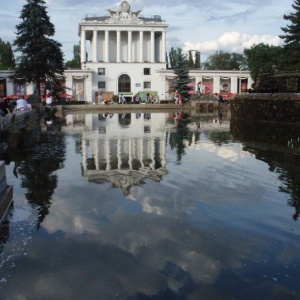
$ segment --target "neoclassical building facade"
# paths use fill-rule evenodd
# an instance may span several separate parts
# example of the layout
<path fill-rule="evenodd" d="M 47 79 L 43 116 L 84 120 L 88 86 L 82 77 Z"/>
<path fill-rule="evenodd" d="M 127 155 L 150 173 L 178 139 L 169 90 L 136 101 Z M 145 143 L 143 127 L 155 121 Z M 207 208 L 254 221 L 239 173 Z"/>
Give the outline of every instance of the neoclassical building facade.
<path fill-rule="evenodd" d="M 108 10 L 109 15 L 98 17 L 86 17 L 79 24 L 79 34 L 81 43 L 81 62 L 82 70 L 66 70 L 66 86 L 70 88 L 77 99 L 95 102 L 95 95 L 99 92 L 109 92 L 115 95 L 124 94 L 128 99 L 137 93 L 144 95 L 148 92 L 153 93 L 160 99 L 169 99 L 173 97 L 170 89 L 172 80 L 175 76 L 173 70 L 167 70 L 166 61 L 166 37 L 168 25 L 160 16 L 142 17 L 139 11 L 133 11 L 127 1 L 123 1 L 117 11 Z M 241 70 L 231 71 L 205 71 L 197 69 L 190 71 L 191 84 L 197 91 L 197 82 L 202 81 L 202 93 L 216 93 L 224 89 L 230 93 L 237 93 L 242 89 L 250 88 L 252 83 L 250 72 Z"/>
<path fill-rule="evenodd" d="M 96 17 L 86 17 L 79 23 L 78 32 L 80 37 L 81 55 L 81 69 L 65 69 L 66 85 L 66 92 L 73 95 L 78 100 L 84 100 L 91 103 L 95 102 L 96 96 L 99 92 L 108 95 L 124 95 L 129 101 L 136 93 L 140 93 L 142 100 L 148 92 L 155 95 L 158 100 L 169 100 L 173 98 L 172 81 L 175 76 L 173 71 L 167 69 L 166 58 L 166 39 L 168 24 L 159 16 L 143 17 L 140 10 L 133 11 L 127 1 L 122 1 L 117 11 L 107 10 L 107 15 Z M 237 93 L 251 87 L 253 82 L 249 71 L 239 70 L 225 71 L 219 70 L 213 71 L 194 69 L 189 71 L 192 89 L 196 92 L 198 82 L 202 81 L 202 93 L 217 93 L 221 91 L 225 93 Z M 10 94 L 19 93 L 20 87 L 10 80 L 7 74 L 11 74 L 13 71 L 4 72 L 0 70 L 0 98 Z M 22 93 L 29 94 L 34 92 L 32 85 L 27 85 L 22 88 Z"/>

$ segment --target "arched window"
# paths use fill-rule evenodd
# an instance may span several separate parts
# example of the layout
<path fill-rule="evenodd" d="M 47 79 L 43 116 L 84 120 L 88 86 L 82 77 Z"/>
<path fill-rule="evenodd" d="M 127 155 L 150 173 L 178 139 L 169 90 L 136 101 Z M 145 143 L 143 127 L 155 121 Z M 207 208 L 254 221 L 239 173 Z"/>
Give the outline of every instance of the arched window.
<path fill-rule="evenodd" d="M 131 92 L 131 80 L 129 76 L 126 74 L 124 74 L 119 77 L 118 86 L 118 91 L 119 93 L 126 92 Z"/>

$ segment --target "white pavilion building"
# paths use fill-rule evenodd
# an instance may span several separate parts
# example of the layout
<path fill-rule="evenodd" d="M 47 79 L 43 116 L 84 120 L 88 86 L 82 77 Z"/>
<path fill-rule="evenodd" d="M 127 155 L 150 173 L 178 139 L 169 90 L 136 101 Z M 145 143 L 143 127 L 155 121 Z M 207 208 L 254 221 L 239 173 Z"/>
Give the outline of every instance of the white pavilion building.
<path fill-rule="evenodd" d="M 123 94 L 129 101 L 138 92 L 144 101 L 146 93 L 154 94 L 158 100 L 169 100 L 173 98 L 173 92 L 171 88 L 171 82 L 175 76 L 173 70 L 167 70 L 166 59 L 166 39 L 168 24 L 159 16 L 145 17 L 141 16 L 141 11 L 133 11 L 127 1 L 122 1 L 118 10 L 114 11 L 109 9 L 106 15 L 98 17 L 86 17 L 79 23 L 78 32 L 81 43 L 81 69 L 65 70 L 66 85 L 66 92 L 73 95 L 78 100 L 82 100 L 92 103 L 96 101 L 96 96 L 100 91 L 106 97 L 119 96 Z M 191 85 L 196 92 L 198 82 L 202 81 L 202 93 L 208 94 L 221 92 L 234 94 L 250 88 L 253 82 L 249 71 L 239 70 L 226 71 L 218 70 L 203 70 L 198 69 L 190 70 Z M 32 84 L 21 87 L 13 82 L 9 77 L 14 71 L 0 71 L 0 98 L 8 95 L 18 93 L 21 89 L 23 94 L 32 94 L 35 89 Z"/>
<path fill-rule="evenodd" d="M 174 74 L 172 70 L 167 70 L 166 61 L 166 37 L 168 24 L 158 15 L 147 18 L 140 15 L 141 11 L 132 11 L 128 2 L 124 0 L 117 11 L 108 10 L 109 15 L 98 17 L 86 17 L 79 24 L 79 32 L 81 44 L 81 62 L 82 70 L 66 70 L 66 86 L 72 89 L 72 93 L 80 100 L 85 100 L 89 102 L 95 102 L 96 94 L 108 92 L 114 95 L 124 95 L 128 98 L 132 98 L 136 93 L 140 93 L 142 99 L 148 92 L 155 95 L 159 99 L 171 99 L 173 96 L 170 90 L 170 84 Z M 246 89 L 251 87 L 252 81 L 249 72 L 240 70 L 226 71 L 206 71 L 198 69 L 190 71 L 191 85 L 197 90 L 197 83 L 201 80 L 204 93 L 217 93 L 225 87 L 228 92 L 237 93 L 242 88 Z"/>

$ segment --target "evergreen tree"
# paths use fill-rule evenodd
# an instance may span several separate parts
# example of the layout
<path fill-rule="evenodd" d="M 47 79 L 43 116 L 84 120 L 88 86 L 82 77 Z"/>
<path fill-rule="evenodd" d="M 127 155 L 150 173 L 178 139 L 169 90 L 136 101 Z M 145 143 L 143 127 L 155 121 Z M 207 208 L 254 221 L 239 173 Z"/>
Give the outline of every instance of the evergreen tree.
<path fill-rule="evenodd" d="M 0 70 L 14 69 L 15 67 L 15 60 L 11 45 L 9 42 L 4 42 L 0 37 Z"/>
<path fill-rule="evenodd" d="M 295 12 L 288 15 L 284 15 L 283 18 L 291 23 L 285 27 L 281 28 L 284 34 L 279 36 L 280 38 L 284 39 L 285 43 L 283 50 L 284 53 L 283 58 L 283 67 L 286 69 L 300 69 L 300 0 L 294 0 L 294 4 L 292 6 Z"/>
<path fill-rule="evenodd" d="M 13 80 L 24 83 L 32 83 L 36 84 L 36 90 L 38 95 L 40 96 L 40 84 L 44 83 L 50 92 L 61 89 L 61 83 L 64 79 L 63 75 L 64 71 L 64 65 L 63 56 L 60 43 L 50 38 L 55 35 L 55 30 L 54 26 L 51 22 L 46 10 L 45 1 L 41 0 L 25 0 L 28 2 L 23 7 L 20 18 L 22 20 L 20 24 L 16 26 L 17 32 L 17 37 L 13 44 L 16 48 L 17 52 L 21 53 L 17 60 L 17 67 Z"/>
<path fill-rule="evenodd" d="M 173 82 L 173 87 L 174 91 L 178 90 L 179 94 L 181 94 L 184 99 L 189 99 L 190 95 L 189 92 L 193 89 L 188 85 L 191 81 L 189 77 L 188 62 L 184 55 L 183 56 L 182 49 L 178 48 L 174 51 L 176 51 L 177 63 L 174 69 L 174 72 L 176 76 Z"/>

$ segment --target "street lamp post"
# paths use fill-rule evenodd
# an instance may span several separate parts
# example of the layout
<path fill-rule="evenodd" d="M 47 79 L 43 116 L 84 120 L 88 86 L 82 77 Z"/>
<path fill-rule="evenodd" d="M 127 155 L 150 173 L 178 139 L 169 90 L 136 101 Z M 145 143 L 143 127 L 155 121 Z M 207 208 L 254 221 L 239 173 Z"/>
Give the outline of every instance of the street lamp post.
<path fill-rule="evenodd" d="M 239 69 L 240 72 L 239 77 L 239 94 L 241 94 L 241 86 L 242 88 L 241 79 L 242 81 L 241 76 L 242 67 L 240 64 Z"/>

